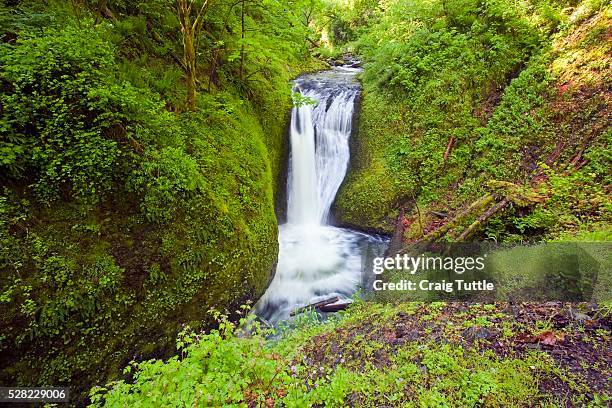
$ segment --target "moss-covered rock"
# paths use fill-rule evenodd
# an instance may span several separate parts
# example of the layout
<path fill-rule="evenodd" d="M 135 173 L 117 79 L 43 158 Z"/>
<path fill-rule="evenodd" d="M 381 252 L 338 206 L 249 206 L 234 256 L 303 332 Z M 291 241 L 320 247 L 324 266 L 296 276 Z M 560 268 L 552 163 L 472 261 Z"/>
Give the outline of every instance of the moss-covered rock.
<path fill-rule="evenodd" d="M 0 205 L 3 213 L 2 232 L 3 255 L 2 327 L 2 382 L 6 384 L 71 384 L 74 394 L 94 383 L 116 377 L 127 360 L 147 356 L 167 356 L 173 349 L 174 339 L 182 324 L 203 327 L 209 323 L 209 308 L 231 311 L 248 300 L 254 301 L 263 293 L 273 272 L 278 250 L 271 167 L 263 141 L 264 133 L 255 115 L 244 110 L 233 124 L 219 124 L 218 132 L 196 135 L 193 140 L 194 152 L 190 155 L 197 163 L 197 170 L 208 182 L 183 203 L 176 203 L 172 217 L 162 223 L 150 221 L 142 214 L 137 193 L 117 193 L 98 205 L 82 205 L 69 202 L 57 202 L 48 207 L 36 205 L 17 189 L 5 188 Z"/>
<path fill-rule="evenodd" d="M 398 109 L 398 105 L 386 102 L 376 91 L 365 90 L 362 94 L 356 131 L 351 136 L 351 157 L 349 169 L 346 178 L 339 191 L 333 206 L 335 219 L 341 225 L 351 226 L 361 229 L 389 233 L 393 232 L 397 215 L 398 205 L 402 195 L 406 195 L 413 191 L 407 184 L 403 190 L 399 174 L 393 172 L 383 153 L 387 147 L 391 137 L 394 133 L 393 128 L 397 123 L 387 119 Z"/>
<path fill-rule="evenodd" d="M 197 110 L 188 113 L 182 108 L 186 90 L 172 53 L 181 47 L 171 16 L 154 14 L 116 17 L 112 24 L 96 22 L 95 11 L 79 5 L 69 7 L 23 2 L 22 8 L 0 9 L 9 42 L 2 44 L 0 76 L 0 278 L 0 380 L 3 385 L 68 385 L 75 405 L 83 405 L 90 385 L 119 378 L 127 361 L 149 357 L 167 358 L 175 352 L 175 338 L 183 325 L 204 328 L 215 323 L 208 312 L 212 308 L 231 314 L 246 302 L 256 301 L 264 292 L 273 274 L 278 253 L 277 222 L 274 211 L 275 188 L 282 168 L 287 113 L 291 106 L 289 79 L 313 63 L 295 47 L 289 45 L 277 62 L 245 67 L 251 73 L 249 82 L 238 84 L 229 63 L 218 72 L 229 76 L 211 79 L 211 93 L 200 87 Z M 167 37 L 145 30 L 146 23 L 168 33 Z M 173 13 L 172 7 L 160 6 L 162 13 Z"/>
<path fill-rule="evenodd" d="M 468 235 L 473 239 L 486 237 L 501 241 L 553 238 L 563 231 L 576 231 L 609 220 L 609 199 L 605 191 L 609 176 L 605 166 L 610 134 L 609 127 L 610 67 L 608 55 L 611 45 L 609 38 L 610 8 L 602 3 L 584 1 L 572 8 L 551 5 L 546 13 L 537 8 L 509 10 L 497 26 L 482 16 L 496 13 L 495 7 L 482 6 L 476 15 L 468 9 L 461 11 L 461 18 L 449 19 L 442 8 L 414 10 L 407 14 L 382 13 L 374 23 L 362 29 L 362 35 L 352 46 L 363 54 L 366 64 L 362 77 L 364 89 L 358 129 L 353 143 L 351 168 L 335 202 L 336 216 L 340 223 L 367 229 L 394 231 L 406 241 L 418 240 L 443 225 L 453 225 L 440 239 L 455 239 Z M 499 195 L 489 182 L 512 183 L 542 199 L 527 205 L 501 205 L 496 199 L 488 206 L 455 223 L 471 206 L 490 194 Z M 393 37 L 386 28 L 402 25 L 410 28 L 398 38 Z M 490 52 L 491 41 L 497 44 L 497 53 Z M 521 34 L 508 35 L 509 26 Z M 467 27 L 461 21 L 466 18 L 473 22 Z M 470 224 L 476 228 L 462 235 Z"/>

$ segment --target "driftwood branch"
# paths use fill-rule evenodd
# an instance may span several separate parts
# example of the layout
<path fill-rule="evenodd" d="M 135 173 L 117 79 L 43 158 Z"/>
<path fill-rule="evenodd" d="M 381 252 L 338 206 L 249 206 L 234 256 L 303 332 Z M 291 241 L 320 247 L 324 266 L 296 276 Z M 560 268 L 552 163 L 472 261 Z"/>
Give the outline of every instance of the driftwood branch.
<path fill-rule="evenodd" d="M 290 313 L 290 316 L 294 316 L 308 310 L 319 308 L 326 305 L 337 302 L 339 299 L 338 295 L 330 298 L 318 302 L 312 303 L 306 306 L 298 308 Z"/>

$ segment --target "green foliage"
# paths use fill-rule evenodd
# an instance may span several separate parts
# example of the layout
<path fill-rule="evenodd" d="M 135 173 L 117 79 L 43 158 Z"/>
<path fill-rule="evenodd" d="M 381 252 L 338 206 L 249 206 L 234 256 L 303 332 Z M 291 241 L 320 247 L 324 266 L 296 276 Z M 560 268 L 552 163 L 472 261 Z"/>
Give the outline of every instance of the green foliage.
<path fill-rule="evenodd" d="M 443 191 L 459 182 L 465 169 L 472 164 L 474 143 L 483 131 L 481 118 L 474 114 L 478 105 L 484 102 L 491 89 L 496 93 L 544 40 L 537 27 L 530 25 L 525 11 L 513 6 L 504 8 L 505 2 L 450 1 L 433 3 L 435 7 L 424 7 L 421 2 L 391 2 L 384 13 L 379 13 L 375 23 L 366 28 L 353 47 L 365 56 L 367 63 L 363 78 L 365 90 L 359 137 L 368 142 L 360 154 L 367 150 L 370 157 L 357 160 L 370 175 L 351 176 L 337 199 L 340 214 L 364 214 L 364 206 L 377 201 L 377 210 L 366 212 L 368 225 L 390 230 L 392 215 L 388 208 L 418 196 L 426 203 L 437 200 Z M 362 180 L 371 178 L 374 185 L 383 186 L 364 190 L 361 185 L 350 183 L 358 178 Z M 444 158 L 447 145 L 452 138 L 454 146 L 448 159 Z M 346 218 L 346 222 L 363 225 L 360 221 Z M 366 191 L 377 196 L 376 201 Z"/>
<path fill-rule="evenodd" d="M 605 103 L 596 95 L 605 88 L 605 69 L 598 62 L 609 50 L 609 45 L 596 45 L 587 39 L 599 35 L 608 20 L 602 8 L 582 1 L 575 9 L 564 9 L 565 3 L 545 0 L 528 2 L 524 5 L 505 0 L 480 1 L 462 0 L 424 2 L 397 0 L 370 9 L 374 17 L 358 27 L 359 33 L 347 47 L 361 54 L 365 58 L 364 92 L 353 167 L 336 200 L 339 222 L 393 232 L 399 207 L 413 208 L 416 201 L 424 217 L 429 209 L 454 214 L 488 193 L 487 182 L 491 180 L 511 181 L 523 185 L 545 168 L 543 162 L 556 167 L 546 174 L 555 185 L 562 178 L 567 185 L 552 188 L 552 196 L 547 204 L 537 205 L 533 212 L 510 209 L 507 214 L 493 219 L 482 234 L 499 240 L 533 239 L 581 224 L 606 218 L 608 199 L 603 198 L 607 163 L 605 143 Z M 571 155 L 583 149 L 589 171 L 583 168 L 569 176 Z M 581 147 L 574 136 L 579 133 L 591 135 L 588 148 Z M 576 87 L 562 97 L 558 93 L 563 83 Z M 588 27 L 581 27 L 582 13 L 593 19 Z M 582 75 L 586 65 L 592 68 L 593 76 Z M 576 198 L 569 197 L 571 188 L 581 192 Z M 581 87 L 590 98 L 572 91 Z M 561 201 L 575 203 L 573 209 Z"/>
<path fill-rule="evenodd" d="M 537 354 L 521 358 L 497 358 L 491 353 L 482 353 L 448 345 L 408 343 L 394 350 L 390 361 L 379 367 L 368 361 L 358 361 L 355 368 L 342 365 L 310 365 L 299 351 L 315 340 L 317 348 L 328 346 L 323 341 L 332 341 L 335 332 L 366 322 L 380 311 L 381 306 L 365 303 L 351 309 L 343 320 L 324 324 L 300 326 L 277 341 L 265 340 L 270 331 L 262 331 L 251 317 L 243 318 L 236 326 L 221 315 L 219 329 L 206 334 L 184 330 L 176 342 L 183 355 L 164 362 L 157 360 L 131 364 L 124 369 L 134 380 L 113 382 L 104 387 L 94 387 L 91 392 L 92 406 L 117 406 L 182 405 L 245 406 L 271 404 L 292 407 L 322 406 L 337 407 L 353 404 L 361 406 L 379 406 L 383 404 L 415 406 L 521 406 L 539 401 L 537 372 L 551 372 L 551 361 Z M 374 350 L 385 347 L 374 340 L 364 341 L 356 338 L 356 344 L 344 344 L 342 351 L 351 365 L 351 352 L 362 356 L 370 348 Z M 386 307 L 393 314 L 404 309 L 414 309 L 417 304 L 402 304 L 395 307 Z M 385 317 L 377 316 L 379 325 L 384 322 Z M 246 327 L 250 334 L 243 335 Z M 288 340 L 292 347 L 285 347 Z"/>
<path fill-rule="evenodd" d="M 528 66 L 506 89 L 501 103 L 495 110 L 486 127 L 479 130 L 480 136 L 475 145 L 475 150 L 478 155 L 474 168 L 474 172 L 483 173 L 482 181 L 486 177 L 496 179 L 515 179 L 521 170 L 520 151 L 527 142 L 535 143 L 534 136 L 537 135 L 545 140 L 552 131 L 548 126 L 542 109 L 551 81 L 550 75 L 547 71 L 545 61 L 539 56 L 529 62 Z M 499 161 L 500 157 L 504 157 L 508 161 L 506 166 L 495 166 Z"/>
<path fill-rule="evenodd" d="M 206 334 L 195 334 L 186 327 L 177 340 L 177 347 L 185 357 L 181 359 L 174 357 L 165 363 L 158 361 L 152 361 L 135 364 L 135 382 L 131 384 L 121 381 L 112 384 L 112 388 L 107 393 L 105 388 L 94 389 L 92 393 L 92 402 L 94 406 L 123 406 L 127 403 L 132 406 L 191 404 L 217 405 L 244 403 L 247 398 L 254 403 L 263 403 L 267 398 L 280 396 L 286 385 L 297 386 L 288 367 L 283 367 L 281 358 L 274 354 L 259 333 L 259 328 L 253 327 L 256 335 L 248 337 L 237 337 L 236 326 L 221 316 L 218 329 Z M 242 324 L 252 321 L 252 317 L 241 319 Z M 132 367 L 128 365 L 125 372 L 130 372 Z"/>
<path fill-rule="evenodd" d="M 98 88 L 110 85 L 106 79 L 112 68 L 112 52 L 107 43 L 103 42 L 95 31 L 69 28 L 61 31 L 50 30 L 41 37 L 20 38 L 17 45 L 3 54 L 1 62 L 3 67 L 1 77 L 11 91 L 3 94 L 1 104 L 5 107 L 2 117 L 2 163 L 12 176 L 23 177 L 26 169 L 34 168 L 39 176 L 36 186 L 41 195 L 47 198 L 58 195 L 60 187 L 68 183 L 75 197 L 93 197 L 109 189 L 111 184 L 111 171 L 119 154 L 117 142 L 104 136 L 104 132 L 110 129 L 115 121 L 113 101 L 108 101 L 108 113 L 100 109 L 100 100 L 93 95 Z"/>
<path fill-rule="evenodd" d="M 318 101 L 315 99 L 311 97 L 303 96 L 301 93 L 297 92 L 293 92 L 292 94 L 293 106 L 296 107 L 300 107 L 306 105 L 316 105 Z"/>
<path fill-rule="evenodd" d="M 370 22 L 375 18 L 379 0 L 355 0 L 350 2 L 328 1 L 326 4 L 326 10 L 325 14 L 331 16 L 327 29 L 332 44 L 341 45 L 356 38 L 359 33 L 361 28 Z"/>
<path fill-rule="evenodd" d="M 134 159 L 134 152 L 143 143 L 150 143 L 152 139 L 161 139 L 169 129 L 158 122 L 165 117 L 163 108 L 153 95 L 135 88 L 115 75 L 117 68 L 113 47 L 104 39 L 105 29 L 92 26 L 91 22 L 83 22 L 78 28 L 70 25 L 62 29 L 46 29 L 42 35 L 21 36 L 15 45 L 7 47 L 8 52 L 3 55 L 1 77 L 9 91 L 1 95 L 3 106 L 1 136 L 2 166 L 13 179 L 35 178 L 33 186 L 41 199 L 48 203 L 60 196 L 94 202 L 101 200 L 124 175 L 125 161 Z"/>
<path fill-rule="evenodd" d="M 209 305 L 228 307 L 262 294 L 277 257 L 278 244 L 273 196 L 283 153 L 286 112 L 292 107 L 288 80 L 301 70 L 316 66 L 308 58 L 307 38 L 313 32 L 300 18 L 309 1 L 244 2 L 245 30 L 241 36 L 241 6 L 217 1 L 209 9 L 198 43 L 198 110 L 183 114 L 185 91 L 180 30 L 174 3 L 160 0 L 136 1 L 37 2 L 25 0 L 11 7 L 0 5 L 0 283 L 0 322 L 4 329 L 0 341 L 0 380 L 12 384 L 69 384 L 77 406 L 85 403 L 84 391 L 93 383 L 118 378 L 124 356 L 169 356 L 175 351 L 174 338 L 183 322 L 201 328 L 214 323 L 205 312 Z"/>
<path fill-rule="evenodd" d="M 160 150 L 152 150 L 139 169 L 136 171 L 132 182 L 137 190 L 142 192 L 144 197 L 141 205 L 144 214 L 152 222 L 168 222 L 172 217 L 172 212 L 177 209 L 179 201 L 185 201 L 197 194 L 199 190 L 205 187 L 206 181 L 199 169 L 198 164 L 194 159 L 179 149 L 171 147 L 167 147 Z"/>

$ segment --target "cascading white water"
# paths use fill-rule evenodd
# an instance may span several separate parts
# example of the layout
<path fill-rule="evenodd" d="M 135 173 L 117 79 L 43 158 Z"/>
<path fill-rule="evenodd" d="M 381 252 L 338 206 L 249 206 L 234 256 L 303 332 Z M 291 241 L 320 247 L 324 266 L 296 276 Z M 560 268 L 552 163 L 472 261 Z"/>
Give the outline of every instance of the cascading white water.
<path fill-rule="evenodd" d="M 374 252 L 381 256 L 386 244 L 386 239 L 351 230 L 327 225 L 330 209 L 337 192 L 345 176 L 350 156 L 349 145 L 355 101 L 359 91 L 359 85 L 355 78 L 360 69 L 340 67 L 327 71 L 298 78 L 294 84 L 294 91 L 316 103 L 293 107 L 290 132 L 291 153 L 289 165 L 287 189 L 287 223 L 279 227 L 279 257 L 275 276 L 269 288 L 256 306 L 256 312 L 260 317 L 273 321 L 287 318 L 294 308 L 335 295 L 346 298 L 356 291 L 366 263 L 364 258 Z"/>
<path fill-rule="evenodd" d="M 304 84 L 297 83 L 294 90 L 306 97 L 317 102 L 315 106 L 308 104 L 293 108 L 291 124 L 291 144 L 292 150 L 288 189 L 288 224 L 324 224 L 327 220 L 332 203 L 345 175 L 349 159 L 349 141 L 355 98 L 359 90 L 354 85 L 340 91 L 331 87 L 303 89 Z M 351 71 L 344 74 L 350 78 L 354 75 Z"/>

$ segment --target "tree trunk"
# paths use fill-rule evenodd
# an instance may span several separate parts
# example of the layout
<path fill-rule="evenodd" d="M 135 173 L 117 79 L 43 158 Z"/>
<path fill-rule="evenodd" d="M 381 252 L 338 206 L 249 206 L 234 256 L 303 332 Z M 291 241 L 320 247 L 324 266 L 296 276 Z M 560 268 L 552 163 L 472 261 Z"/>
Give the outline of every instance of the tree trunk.
<path fill-rule="evenodd" d="M 196 64 L 195 57 L 196 59 L 193 31 L 189 35 L 185 35 L 184 40 L 184 47 L 185 63 L 187 70 L 186 74 L 187 84 L 187 106 L 189 110 L 195 110 L 196 104 Z"/>
<path fill-rule="evenodd" d="M 196 106 L 196 85 L 197 81 L 196 72 L 196 38 L 202 24 L 202 19 L 208 7 L 208 0 L 204 1 L 192 23 L 191 16 L 192 8 L 194 4 L 194 0 L 177 0 L 178 15 L 183 39 L 183 46 L 184 56 L 183 54 L 187 91 L 187 99 L 186 104 L 188 110 L 195 110 Z"/>
<path fill-rule="evenodd" d="M 245 1 L 243 0 L 241 4 L 241 36 L 242 44 L 241 42 L 240 61 L 240 72 L 239 76 L 242 81 L 244 78 L 244 74 L 245 52 L 244 40 L 245 36 Z"/>

